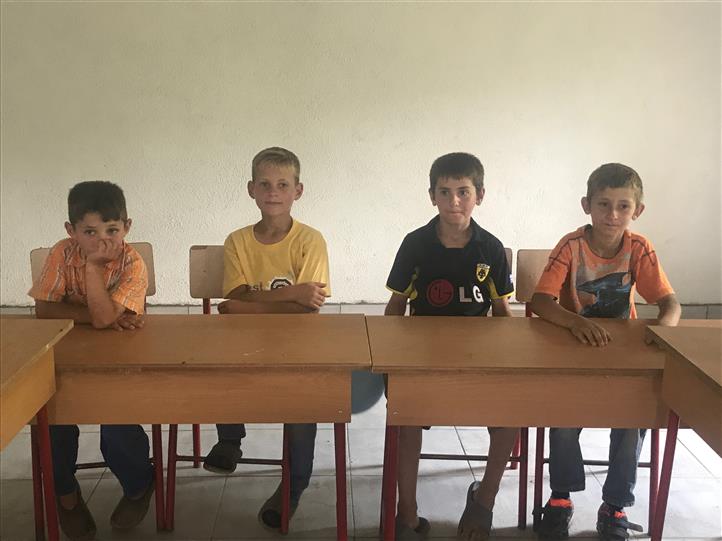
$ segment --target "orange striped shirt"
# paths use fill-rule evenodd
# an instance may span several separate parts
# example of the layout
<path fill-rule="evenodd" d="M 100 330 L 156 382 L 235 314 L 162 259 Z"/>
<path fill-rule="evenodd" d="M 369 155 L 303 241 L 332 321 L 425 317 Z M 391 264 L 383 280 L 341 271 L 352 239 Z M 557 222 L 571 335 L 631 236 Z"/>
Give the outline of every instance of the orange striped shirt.
<path fill-rule="evenodd" d="M 51 302 L 78 302 L 87 306 L 87 295 L 85 269 L 86 259 L 77 242 L 69 238 L 60 241 L 51 249 L 37 283 L 34 283 L 28 294 L 36 300 Z M 115 260 L 105 265 L 104 274 L 104 282 L 113 302 L 120 304 L 128 310 L 141 315 L 144 311 L 145 297 L 148 284 L 147 269 L 142 258 L 134 248 L 124 242 L 122 254 Z"/>

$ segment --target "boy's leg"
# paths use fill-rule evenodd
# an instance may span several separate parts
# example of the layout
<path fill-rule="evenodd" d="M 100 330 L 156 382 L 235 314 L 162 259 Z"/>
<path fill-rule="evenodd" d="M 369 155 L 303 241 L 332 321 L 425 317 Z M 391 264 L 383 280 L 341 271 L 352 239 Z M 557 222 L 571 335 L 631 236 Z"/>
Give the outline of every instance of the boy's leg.
<path fill-rule="evenodd" d="M 579 442 L 580 428 L 551 428 L 549 432 L 550 444 L 549 464 L 550 468 L 550 481 L 552 495 L 542 510 L 538 533 L 542 539 L 566 539 L 568 535 L 568 529 L 573 513 L 573 507 L 568 493 L 584 490 L 585 486 L 585 477 L 583 459 Z"/>
<path fill-rule="evenodd" d="M 583 461 L 579 439 L 582 428 L 550 428 L 549 432 L 550 446 L 549 459 L 550 483 L 552 491 L 559 492 L 573 492 L 585 490 L 585 477 Z"/>
<path fill-rule="evenodd" d="M 215 473 L 226 474 L 232 473 L 236 470 L 238 460 L 242 457 L 241 444 L 241 439 L 246 436 L 245 426 L 242 424 L 217 424 L 218 441 L 208 453 L 203 463 L 204 469 Z"/>
<path fill-rule="evenodd" d="M 112 514 L 110 519 L 111 525 L 115 528 L 124 530 L 129 529 L 139 524 L 146 515 L 154 488 L 154 473 L 153 466 L 149 457 L 149 439 L 143 428 L 139 425 L 101 425 L 101 451 L 109 468 L 118 479 L 122 487 L 124 494 Z"/>
<path fill-rule="evenodd" d="M 59 502 L 58 509 L 58 517 L 62 531 L 71 539 L 92 539 L 96 531 L 96 524 L 83 499 L 76 478 L 79 432 L 77 425 L 49 425 L 56 495 Z M 49 501 L 46 505 L 52 505 Z"/>
<path fill-rule="evenodd" d="M 459 538 L 479 540 L 488 539 L 492 527 L 493 509 L 500 482 L 515 443 L 519 430 L 518 428 L 489 427 L 490 445 L 484 475 L 481 482 L 473 482 L 467 492 L 466 506 L 460 520 L 457 533 Z"/>
<path fill-rule="evenodd" d="M 638 460 L 646 430 L 640 429 L 612 429 L 610 436 L 609 469 L 603 488 L 603 502 L 598 511 L 597 520 L 597 530 L 602 540 L 607 541 L 625 541 L 629 538 L 628 528 L 640 532 L 644 529 L 639 525 L 629 522 L 623 508 L 634 504 L 634 489 L 636 482 Z"/>
<path fill-rule="evenodd" d="M 496 495 L 499 489 L 500 482 L 514 446 L 519 429 L 513 428 L 489 427 L 490 443 L 487 461 L 484 474 L 478 488 L 474 493 L 473 499 L 489 510 L 493 509 Z"/>
<path fill-rule="evenodd" d="M 53 463 L 53 469 L 56 495 L 61 498 L 70 495 L 74 496 L 78 488 L 78 484 L 75 476 L 79 442 L 79 429 L 77 425 L 51 425 L 49 426 Z"/>
<path fill-rule="evenodd" d="M 302 493 L 308 487 L 312 474 L 317 426 L 314 422 L 307 424 L 288 424 L 284 426 L 289 438 L 290 486 L 290 516 L 292 517 L 296 510 Z M 259 519 L 267 527 L 276 529 L 281 527 L 281 509 L 282 503 L 281 484 L 264 504 L 259 512 Z"/>
<path fill-rule="evenodd" d="M 646 431 L 642 429 L 612 429 L 610 436 L 609 465 L 608 473 L 603 488 L 603 501 L 609 505 L 621 508 L 633 505 L 635 500 L 634 493 L 636 482 L 639 458 Z"/>
<path fill-rule="evenodd" d="M 413 529 L 419 527 L 419 519 L 417 515 L 417 502 L 416 498 L 419 463 L 422 444 L 422 428 L 401 426 L 399 432 L 398 465 L 398 502 L 397 513 L 399 522 Z"/>

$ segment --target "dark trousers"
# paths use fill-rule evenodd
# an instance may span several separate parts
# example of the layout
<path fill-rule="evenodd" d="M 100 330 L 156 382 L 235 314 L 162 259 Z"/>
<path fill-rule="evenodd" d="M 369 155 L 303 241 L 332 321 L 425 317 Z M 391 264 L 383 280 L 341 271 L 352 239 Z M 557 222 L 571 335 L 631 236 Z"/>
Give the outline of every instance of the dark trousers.
<path fill-rule="evenodd" d="M 290 424 L 284 425 L 289 435 L 289 451 L 291 486 L 291 501 L 298 502 L 302 493 L 309 485 L 313 467 L 316 433 L 317 435 L 317 424 Z M 218 424 L 217 428 L 219 440 L 232 441 L 240 445 L 241 438 L 246 436 L 244 424 Z"/>
<path fill-rule="evenodd" d="M 144 491 L 153 480 L 153 467 L 149 457 L 149 443 L 148 436 L 140 425 L 100 425 L 100 450 L 107 465 L 118 479 L 126 496 L 133 497 Z M 79 488 L 75 475 L 77 468 L 79 430 L 77 425 L 50 425 L 50 432 L 56 495 L 61 496 L 72 493 Z"/>

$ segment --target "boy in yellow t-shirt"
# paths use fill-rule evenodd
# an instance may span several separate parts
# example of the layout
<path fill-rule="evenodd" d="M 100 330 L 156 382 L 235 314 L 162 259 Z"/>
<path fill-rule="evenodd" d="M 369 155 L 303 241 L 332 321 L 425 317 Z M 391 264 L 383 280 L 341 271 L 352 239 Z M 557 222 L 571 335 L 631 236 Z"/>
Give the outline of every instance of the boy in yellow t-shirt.
<path fill-rule="evenodd" d="M 235 231 L 227 237 L 224 247 L 224 296 L 229 299 L 219 305 L 219 313 L 317 313 L 330 294 L 328 257 L 324 238 L 318 231 L 293 219 L 290 214 L 293 202 L 301 197 L 303 189 L 300 179 L 300 163 L 295 154 L 283 148 L 273 147 L 262 151 L 254 157 L 252 164 L 252 179 L 248 184 L 248 190 L 261 212 L 261 221 Z M 295 511 L 302 493 L 308 485 L 312 471 L 317 424 L 290 424 L 285 427 L 290 436 L 291 490 L 291 517 Z M 242 424 L 217 425 L 219 439 L 205 460 L 203 468 L 218 473 L 233 473 L 242 454 L 240 445 L 246 431 Z M 275 529 L 280 528 L 281 495 L 280 486 L 261 508 L 258 519 L 266 526 Z"/>

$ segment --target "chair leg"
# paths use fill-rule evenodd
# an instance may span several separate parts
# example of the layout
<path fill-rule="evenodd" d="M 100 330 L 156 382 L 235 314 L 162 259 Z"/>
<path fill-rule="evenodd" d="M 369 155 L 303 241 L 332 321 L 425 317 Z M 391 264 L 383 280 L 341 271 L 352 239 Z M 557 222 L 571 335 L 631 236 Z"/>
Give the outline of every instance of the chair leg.
<path fill-rule="evenodd" d="M 518 439 L 519 445 L 519 450 L 518 455 L 520 459 L 519 466 L 519 491 L 518 514 L 518 529 L 526 529 L 527 498 L 528 488 L 528 427 L 522 427 L 520 431 Z"/>
<path fill-rule="evenodd" d="M 651 429 L 650 454 L 650 476 L 648 522 L 648 533 L 651 533 L 657 501 L 659 476 L 659 429 Z"/>
<path fill-rule="evenodd" d="M 193 467 L 197 469 L 200 467 L 201 446 L 200 437 L 200 424 L 192 424 L 193 444 L 193 454 L 194 458 L 193 463 Z"/>
<path fill-rule="evenodd" d="M 31 425 L 31 447 L 32 475 L 35 531 L 35 537 L 36 541 L 45 541 L 45 536 L 44 505 L 42 487 L 42 470 L 41 472 L 37 435 L 37 425 Z"/>
<path fill-rule="evenodd" d="M 383 541 L 395 541 L 395 535 L 396 492 L 397 488 L 398 462 L 399 426 L 386 426 L 386 441 L 385 445 L 389 448 L 386 458 L 388 464 L 385 468 L 385 475 L 383 480 L 384 488 L 383 486 L 384 499 L 382 503 L 384 509 L 383 514 Z"/>
<path fill-rule="evenodd" d="M 382 470 L 382 484 L 380 508 L 379 523 L 379 537 L 383 536 L 384 526 L 384 505 L 387 496 L 386 494 L 388 470 L 388 467 L 390 463 L 389 454 L 389 439 L 388 432 L 386 430 L 384 442 L 384 450 Z"/>
<path fill-rule="evenodd" d="M 290 443 L 288 430 L 284 424 L 283 435 L 282 466 L 281 471 L 281 489 L 282 494 L 281 517 L 281 522 L 280 533 L 284 535 L 288 534 L 290 517 L 290 448 L 289 450 Z"/>
<path fill-rule="evenodd" d="M 59 527 L 57 513 L 57 508 L 55 502 L 55 493 L 54 478 L 49 430 L 47 413 L 47 409 L 44 405 L 38 412 L 36 416 L 38 427 L 38 446 L 40 458 L 40 465 L 42 472 L 42 484 L 44 493 L 45 507 L 48 535 L 49 541 L 58 541 L 59 537 Z"/>
<path fill-rule="evenodd" d="M 346 476 L 346 425 L 343 423 L 334 423 L 334 430 L 335 462 L 336 488 L 336 505 L 337 541 L 348 541 L 347 524 Z"/>
<path fill-rule="evenodd" d="M 516 439 L 514 445 L 512 453 L 512 457 L 516 458 L 520 458 L 521 447 L 520 434 L 518 434 Z M 511 461 L 509 469 L 514 470 L 518 469 L 520 463 L 516 461 Z"/>
<path fill-rule="evenodd" d="M 177 442 L 177 425 L 173 424 L 169 425 L 168 448 L 167 482 L 166 499 L 165 528 L 168 531 L 174 531 L 174 513 L 175 495 Z"/>
<path fill-rule="evenodd" d="M 536 427 L 536 434 L 535 468 L 534 479 L 534 496 L 533 519 L 533 530 L 537 531 L 540 525 L 540 515 L 542 507 L 543 491 L 543 478 L 544 456 L 545 427 Z"/>
<path fill-rule="evenodd" d="M 676 413 L 670 410 L 668 424 L 663 460 L 657 497 L 657 504 L 654 511 L 652 528 L 651 529 L 651 541 L 660 541 L 662 538 L 664 522 L 673 466 L 679 423 L 679 418 Z"/>
<path fill-rule="evenodd" d="M 153 461 L 154 467 L 155 487 L 155 497 L 156 527 L 157 531 L 163 531 L 165 528 L 165 513 L 163 471 L 162 442 L 161 426 L 155 423 L 152 428 Z"/>

